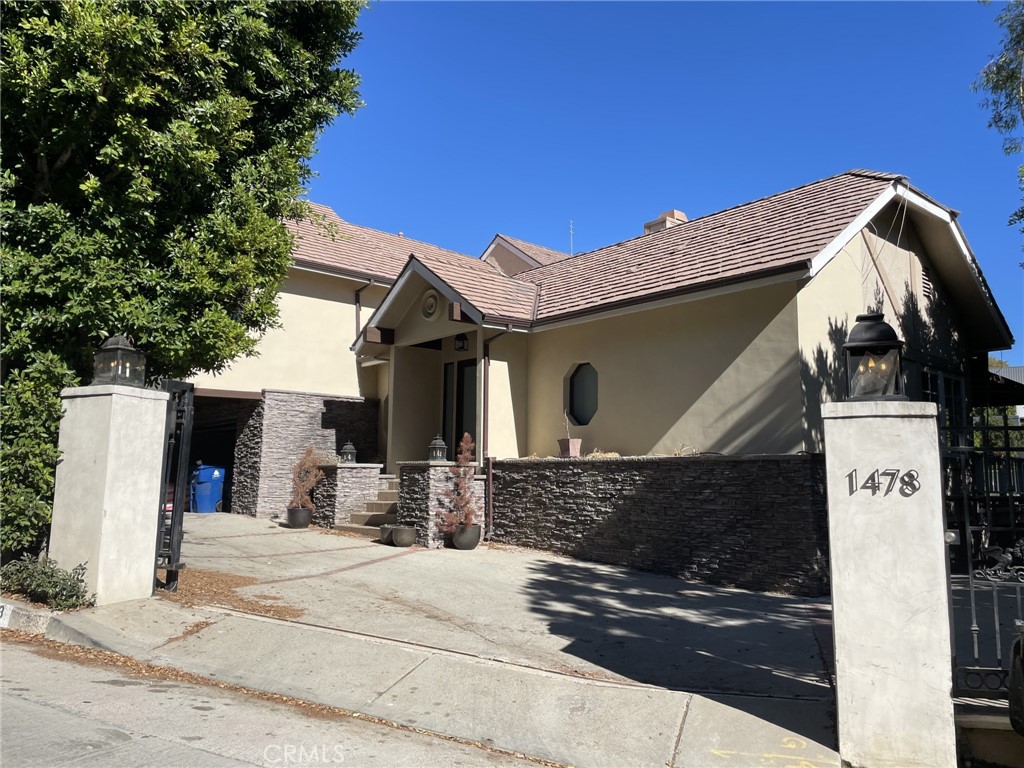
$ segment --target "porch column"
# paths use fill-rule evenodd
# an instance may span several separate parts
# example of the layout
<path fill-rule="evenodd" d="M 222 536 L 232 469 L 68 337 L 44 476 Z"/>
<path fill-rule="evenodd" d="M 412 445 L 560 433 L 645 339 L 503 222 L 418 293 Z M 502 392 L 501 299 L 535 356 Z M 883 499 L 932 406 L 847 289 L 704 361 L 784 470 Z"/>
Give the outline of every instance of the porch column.
<path fill-rule="evenodd" d="M 951 669 L 951 623 L 948 560 L 945 544 L 940 463 L 935 404 L 899 401 L 851 401 L 823 405 L 835 646 L 839 746 L 843 765 L 871 767 L 956 768 Z"/>

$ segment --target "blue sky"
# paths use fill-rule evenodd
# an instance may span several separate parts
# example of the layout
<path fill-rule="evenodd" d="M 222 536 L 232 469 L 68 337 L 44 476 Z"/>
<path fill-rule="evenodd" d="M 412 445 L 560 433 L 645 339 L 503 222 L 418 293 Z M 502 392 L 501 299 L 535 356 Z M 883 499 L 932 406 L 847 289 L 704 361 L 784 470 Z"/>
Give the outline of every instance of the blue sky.
<path fill-rule="evenodd" d="M 961 213 L 960 222 L 1018 342 L 1004 357 L 1010 364 L 1024 365 L 1024 270 L 1020 269 L 1022 235 L 1006 222 L 1020 200 L 1016 158 L 1006 158 L 970 83 L 999 46 L 998 3 L 784 3 L 374 2 L 360 19 L 364 40 L 346 63 L 361 74 L 364 109 L 336 121 L 320 138 L 310 196 L 351 221 L 478 256 L 497 231 L 568 252 L 570 218 L 574 223 L 573 250 L 585 251 L 642 234 L 642 223 L 673 207 L 700 216 L 856 167 L 904 173 L 921 190 Z"/>

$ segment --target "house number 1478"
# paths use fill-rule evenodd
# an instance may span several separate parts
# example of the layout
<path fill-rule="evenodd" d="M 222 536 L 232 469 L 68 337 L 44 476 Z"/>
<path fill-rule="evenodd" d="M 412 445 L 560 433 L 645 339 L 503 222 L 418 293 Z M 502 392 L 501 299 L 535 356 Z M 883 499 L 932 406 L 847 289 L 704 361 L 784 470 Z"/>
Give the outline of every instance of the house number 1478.
<path fill-rule="evenodd" d="M 888 469 L 882 470 L 876 469 L 869 474 L 863 483 L 859 482 L 858 473 L 856 468 L 847 475 L 850 496 L 860 491 L 869 491 L 873 497 L 881 492 L 883 496 L 889 496 L 899 483 L 898 493 L 904 497 L 910 497 L 920 490 L 919 474 L 914 468 L 902 473 L 899 469 Z"/>

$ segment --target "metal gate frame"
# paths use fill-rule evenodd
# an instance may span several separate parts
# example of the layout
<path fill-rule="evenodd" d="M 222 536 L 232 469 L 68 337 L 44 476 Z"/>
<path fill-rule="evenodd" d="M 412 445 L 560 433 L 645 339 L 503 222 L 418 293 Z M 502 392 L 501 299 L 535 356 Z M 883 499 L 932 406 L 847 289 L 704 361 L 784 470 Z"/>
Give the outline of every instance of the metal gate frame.
<path fill-rule="evenodd" d="M 180 381 L 164 380 L 161 389 L 170 393 L 165 433 L 165 447 L 162 472 L 162 492 L 158 513 L 158 528 L 154 577 L 155 586 L 173 592 L 177 591 L 179 571 L 185 568 L 185 563 L 181 562 L 180 555 L 183 532 L 183 518 L 186 498 L 189 493 L 188 474 L 188 462 L 191 444 L 194 410 L 194 384 Z M 167 495 L 173 475 L 174 492 L 173 500 L 168 506 Z M 162 583 L 156 575 L 157 570 L 166 570 L 166 577 Z"/>
<path fill-rule="evenodd" d="M 1024 448 L 1012 448 L 1011 443 L 1024 438 L 1024 427 L 1010 425 L 1005 417 L 1000 425 L 977 424 L 967 429 L 941 429 L 946 523 L 951 559 L 950 595 L 953 615 L 953 695 L 975 698 L 1007 698 L 1012 644 L 1024 627 Z"/>

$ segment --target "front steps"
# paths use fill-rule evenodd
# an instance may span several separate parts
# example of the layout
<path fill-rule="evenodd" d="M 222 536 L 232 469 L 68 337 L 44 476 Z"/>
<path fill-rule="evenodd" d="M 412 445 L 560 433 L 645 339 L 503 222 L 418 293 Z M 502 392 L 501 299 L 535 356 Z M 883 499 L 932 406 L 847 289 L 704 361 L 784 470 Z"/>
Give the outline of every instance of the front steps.
<path fill-rule="evenodd" d="M 397 509 L 399 494 L 399 480 L 392 475 L 382 475 L 382 480 L 386 483 L 386 487 L 378 491 L 378 499 L 366 503 L 366 511 L 361 513 L 353 513 L 349 523 L 334 525 L 335 530 L 372 539 L 380 539 L 380 526 L 387 524 L 393 525 L 397 524 Z"/>

